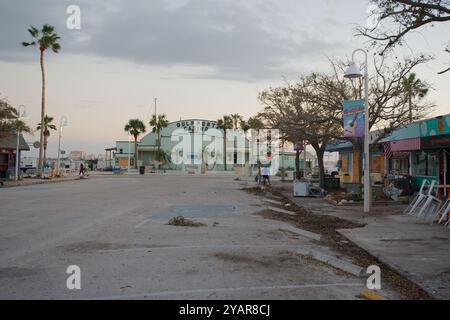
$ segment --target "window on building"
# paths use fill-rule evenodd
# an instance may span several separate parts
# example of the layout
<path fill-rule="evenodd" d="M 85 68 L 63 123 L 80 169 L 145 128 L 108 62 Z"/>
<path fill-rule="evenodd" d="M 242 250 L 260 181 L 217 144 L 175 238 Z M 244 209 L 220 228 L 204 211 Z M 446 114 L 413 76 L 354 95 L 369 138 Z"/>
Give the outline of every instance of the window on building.
<path fill-rule="evenodd" d="M 422 176 L 426 176 L 427 174 L 427 159 L 426 155 L 422 153 L 417 155 L 416 171 L 416 175 Z"/>
<path fill-rule="evenodd" d="M 416 162 L 416 175 L 421 176 L 437 176 L 438 174 L 438 160 L 437 156 L 433 154 L 428 154 L 422 153 L 417 155 Z"/>
<path fill-rule="evenodd" d="M 409 159 L 405 158 L 393 158 L 391 161 L 391 169 L 392 173 L 397 174 L 408 174 L 409 172 Z"/>
<path fill-rule="evenodd" d="M 439 163 L 438 165 L 438 160 L 437 156 L 433 154 L 429 154 L 428 157 L 428 171 L 427 175 L 430 176 L 438 176 L 438 169 Z"/>

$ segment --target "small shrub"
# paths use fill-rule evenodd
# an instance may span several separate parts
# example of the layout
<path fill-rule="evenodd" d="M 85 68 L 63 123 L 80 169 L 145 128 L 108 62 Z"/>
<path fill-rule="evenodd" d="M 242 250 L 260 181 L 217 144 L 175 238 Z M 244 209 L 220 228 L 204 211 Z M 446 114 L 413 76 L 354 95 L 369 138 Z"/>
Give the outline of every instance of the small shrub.
<path fill-rule="evenodd" d="M 168 225 L 176 226 L 195 227 L 201 227 L 206 226 L 206 224 L 199 222 L 194 221 L 189 219 L 187 219 L 182 216 L 178 216 L 169 220 Z"/>

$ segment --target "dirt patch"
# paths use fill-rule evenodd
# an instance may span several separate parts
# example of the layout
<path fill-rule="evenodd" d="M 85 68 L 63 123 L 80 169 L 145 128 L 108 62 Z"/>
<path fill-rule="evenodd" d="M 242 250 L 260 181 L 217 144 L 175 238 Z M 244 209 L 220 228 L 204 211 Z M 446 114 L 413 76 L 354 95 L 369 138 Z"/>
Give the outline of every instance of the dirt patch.
<path fill-rule="evenodd" d="M 254 265 L 262 267 L 270 267 L 271 263 L 262 257 L 261 259 L 253 258 L 253 257 L 235 254 L 225 253 L 215 253 L 214 256 L 215 257 L 221 260 L 234 263 L 241 263 L 249 265 Z"/>
<path fill-rule="evenodd" d="M 300 260 L 298 255 L 292 252 L 288 251 L 278 251 L 277 254 L 269 256 L 263 256 L 253 257 L 249 255 L 243 255 L 239 254 L 229 253 L 220 252 L 212 254 L 212 256 L 225 262 L 236 264 L 241 264 L 246 266 L 250 266 L 266 268 L 278 270 L 287 266 L 288 265 L 294 268 L 298 265 L 306 263 L 302 260 Z"/>
<path fill-rule="evenodd" d="M 169 220 L 168 225 L 176 226 L 191 227 L 201 227 L 208 226 L 204 223 L 198 222 L 193 220 L 187 219 L 182 216 L 177 216 L 179 217 L 175 217 Z"/>
<path fill-rule="evenodd" d="M 266 188 L 256 187 L 249 187 L 247 188 L 242 188 L 242 190 L 247 192 L 248 193 L 259 196 L 263 196 L 267 194 L 267 190 Z"/>
<path fill-rule="evenodd" d="M 352 242 L 337 232 L 340 229 L 348 229 L 364 227 L 366 225 L 339 218 L 334 216 L 314 214 L 298 206 L 282 195 L 282 190 L 277 190 L 273 188 L 267 189 L 260 191 L 265 193 L 272 192 L 276 196 L 284 198 L 284 202 L 292 203 L 289 208 L 283 208 L 295 213 L 295 215 L 290 215 L 269 210 L 264 210 L 258 213 L 265 218 L 284 221 L 302 229 L 320 234 L 322 237 L 321 241 L 339 253 L 351 259 L 353 263 L 362 267 L 366 268 L 371 265 L 376 265 L 380 266 L 383 276 L 384 281 L 400 294 L 403 299 L 420 300 L 429 300 L 434 299 L 427 292 L 417 285 L 405 278 L 395 270 L 386 265 Z M 250 193 L 259 194 L 258 190 L 245 190 Z"/>

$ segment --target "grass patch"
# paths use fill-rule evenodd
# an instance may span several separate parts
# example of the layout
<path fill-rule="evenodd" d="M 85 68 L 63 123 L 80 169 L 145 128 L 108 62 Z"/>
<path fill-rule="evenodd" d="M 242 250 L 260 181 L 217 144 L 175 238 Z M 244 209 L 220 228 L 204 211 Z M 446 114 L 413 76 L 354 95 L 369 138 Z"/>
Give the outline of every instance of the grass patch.
<path fill-rule="evenodd" d="M 187 219 L 182 216 L 178 216 L 169 220 L 168 225 L 176 226 L 193 227 L 202 227 L 207 226 L 205 223 L 197 222 L 193 220 Z"/>

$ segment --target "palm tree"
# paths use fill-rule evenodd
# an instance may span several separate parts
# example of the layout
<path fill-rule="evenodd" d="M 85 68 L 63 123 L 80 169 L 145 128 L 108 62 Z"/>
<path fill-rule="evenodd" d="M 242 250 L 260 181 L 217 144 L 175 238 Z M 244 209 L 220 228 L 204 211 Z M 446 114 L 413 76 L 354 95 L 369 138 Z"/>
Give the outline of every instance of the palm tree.
<path fill-rule="evenodd" d="M 161 130 L 169 125 L 169 121 L 167 119 L 165 114 L 160 114 L 162 115 L 153 115 L 152 118 L 149 123 L 151 127 L 153 127 L 152 131 L 153 133 L 157 133 L 157 137 L 158 141 L 157 142 L 158 150 L 157 154 L 158 158 L 161 153 L 160 151 L 161 147 Z"/>
<path fill-rule="evenodd" d="M 417 77 L 415 73 L 411 73 L 408 77 L 404 77 L 402 81 L 403 86 L 409 106 L 409 122 L 412 123 L 414 119 L 413 116 L 413 100 L 416 98 L 422 99 L 428 94 L 429 88 L 428 84 L 423 82 L 419 79 Z"/>
<path fill-rule="evenodd" d="M 257 137 L 257 141 L 256 139 L 257 145 L 257 161 L 259 161 L 259 144 L 260 140 L 259 138 L 260 130 L 264 129 L 264 124 L 261 119 L 256 116 L 254 117 L 250 117 L 247 122 L 250 128 L 256 131 Z"/>
<path fill-rule="evenodd" d="M 232 121 L 232 126 L 235 134 L 239 129 L 240 123 L 243 119 L 242 116 L 237 113 L 233 114 L 231 114 L 230 117 Z M 237 140 L 236 135 L 235 135 L 233 143 L 234 149 L 234 156 L 236 160 L 237 158 Z"/>
<path fill-rule="evenodd" d="M 230 117 L 232 121 L 232 125 L 234 130 L 238 130 L 240 124 L 243 119 L 242 116 L 237 113 L 235 114 L 231 114 Z"/>
<path fill-rule="evenodd" d="M 144 124 L 141 120 L 137 119 L 130 119 L 128 123 L 125 126 L 124 130 L 130 134 L 134 137 L 134 165 L 137 170 L 138 153 L 137 148 L 137 140 L 140 134 L 144 133 L 146 132 L 146 128 Z M 131 151 L 132 150 L 127 151 L 130 153 Z"/>
<path fill-rule="evenodd" d="M 247 148 L 247 143 L 248 139 L 247 138 L 247 134 L 248 132 L 251 128 L 247 121 L 246 121 L 243 119 L 241 119 L 240 122 L 240 127 L 244 133 L 245 145 Z M 249 160 L 248 158 L 247 160 L 247 155 L 245 160 L 247 164 Z M 250 158 L 250 154 L 249 152 L 249 156 Z"/>
<path fill-rule="evenodd" d="M 45 79 L 44 58 L 44 54 L 46 50 L 51 49 L 54 53 L 58 53 L 60 51 L 61 47 L 58 41 L 60 38 L 55 31 L 55 29 L 52 25 L 45 24 L 40 31 L 31 25 L 28 31 L 33 39 L 31 42 L 22 42 L 22 45 L 25 47 L 38 45 L 40 53 L 40 62 L 42 82 L 41 107 L 41 119 L 40 123 L 44 123 L 45 111 Z M 44 130 L 43 125 L 40 131 L 39 165 L 39 174 L 42 175 L 42 154 L 43 150 Z"/>
<path fill-rule="evenodd" d="M 44 137 L 43 150 L 44 150 L 43 159 L 43 163 L 46 163 L 47 157 L 46 159 L 46 154 L 48 143 L 48 139 L 50 135 L 50 130 L 57 130 L 57 127 L 52 123 L 54 119 L 54 118 L 47 115 L 45 115 L 44 118 L 43 126 L 39 123 L 38 122 L 37 130 L 41 130 L 41 127 L 43 127 Z"/>
<path fill-rule="evenodd" d="M 31 132 L 31 128 L 23 121 L 19 119 L 19 114 L 16 108 L 10 105 L 6 99 L 0 97 L 0 139 L 8 135 L 11 129 L 17 129 L 21 132 L 27 132 L 27 133 Z"/>
<path fill-rule="evenodd" d="M 223 138 L 224 142 L 223 147 L 224 166 L 224 170 L 227 171 L 226 151 L 227 149 L 226 145 L 227 137 L 227 130 L 232 129 L 233 127 L 233 122 L 231 117 L 227 115 L 223 115 L 222 119 L 217 120 L 217 129 L 222 130 L 223 130 Z"/>

